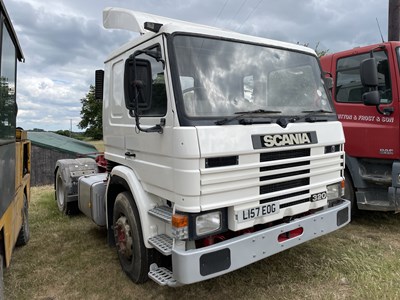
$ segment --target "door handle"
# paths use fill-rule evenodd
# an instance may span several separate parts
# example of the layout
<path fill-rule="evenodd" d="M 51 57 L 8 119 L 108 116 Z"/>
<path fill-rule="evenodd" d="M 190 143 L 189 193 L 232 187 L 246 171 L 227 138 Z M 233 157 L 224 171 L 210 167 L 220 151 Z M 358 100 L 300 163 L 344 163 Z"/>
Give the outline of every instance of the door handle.
<path fill-rule="evenodd" d="M 126 153 L 125 151 L 125 156 L 130 157 L 136 157 L 136 154 L 134 153 L 132 153 L 128 151 Z"/>

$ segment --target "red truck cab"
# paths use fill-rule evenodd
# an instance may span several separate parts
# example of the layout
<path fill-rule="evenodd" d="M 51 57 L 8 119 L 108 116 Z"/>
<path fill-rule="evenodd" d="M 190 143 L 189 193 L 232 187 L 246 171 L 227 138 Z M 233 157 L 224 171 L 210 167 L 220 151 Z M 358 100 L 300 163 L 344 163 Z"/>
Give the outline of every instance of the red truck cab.
<path fill-rule="evenodd" d="M 346 199 L 351 200 L 353 210 L 357 209 L 387 211 L 400 211 L 400 161 L 399 142 L 400 138 L 399 125 L 399 82 L 400 42 L 387 42 L 353 49 L 323 56 L 320 61 L 324 71 L 331 75 L 333 80 L 332 95 L 338 118 L 343 123 L 346 141 L 345 145 L 346 159 Z M 360 66 L 361 62 L 373 56 L 377 74 L 377 86 L 367 86 L 360 75 Z M 379 91 L 379 105 L 371 105 L 366 102 L 366 94 L 373 90 Z"/>

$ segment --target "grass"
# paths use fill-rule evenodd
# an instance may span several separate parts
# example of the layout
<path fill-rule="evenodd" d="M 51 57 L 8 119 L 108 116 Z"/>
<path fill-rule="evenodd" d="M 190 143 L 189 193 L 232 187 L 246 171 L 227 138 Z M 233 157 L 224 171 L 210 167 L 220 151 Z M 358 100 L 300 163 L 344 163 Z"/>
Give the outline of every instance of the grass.
<path fill-rule="evenodd" d="M 94 140 L 90 139 L 85 141 L 91 144 L 96 147 L 96 149 L 100 152 L 104 152 L 105 150 L 105 148 L 103 140 Z"/>
<path fill-rule="evenodd" d="M 161 287 L 151 281 L 141 285 L 134 285 L 121 270 L 115 249 L 107 246 L 105 229 L 99 227 L 82 215 L 71 217 L 61 215 L 57 208 L 52 187 L 32 188 L 32 198 L 30 210 L 31 239 L 28 245 L 15 250 L 10 268 L 5 271 L 6 299 L 140 299 L 293 299 L 400 299 L 400 238 L 400 215 L 373 212 L 362 214 L 349 225 L 334 233 L 273 256 L 244 268 L 217 278 L 191 285 L 178 288 Z"/>

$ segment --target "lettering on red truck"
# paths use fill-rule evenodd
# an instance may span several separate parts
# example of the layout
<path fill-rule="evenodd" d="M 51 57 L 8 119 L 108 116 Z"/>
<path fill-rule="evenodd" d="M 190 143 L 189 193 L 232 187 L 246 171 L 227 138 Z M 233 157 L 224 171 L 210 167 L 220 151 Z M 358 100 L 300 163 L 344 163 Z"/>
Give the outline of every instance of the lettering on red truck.
<path fill-rule="evenodd" d="M 394 149 L 381 149 L 383 148 L 379 149 L 379 154 L 384 155 L 394 155 Z"/>
<path fill-rule="evenodd" d="M 367 122 L 386 123 L 394 123 L 395 121 L 394 117 L 381 116 L 363 115 L 354 115 L 342 114 L 338 114 L 338 120 L 345 121 L 354 121 Z"/>

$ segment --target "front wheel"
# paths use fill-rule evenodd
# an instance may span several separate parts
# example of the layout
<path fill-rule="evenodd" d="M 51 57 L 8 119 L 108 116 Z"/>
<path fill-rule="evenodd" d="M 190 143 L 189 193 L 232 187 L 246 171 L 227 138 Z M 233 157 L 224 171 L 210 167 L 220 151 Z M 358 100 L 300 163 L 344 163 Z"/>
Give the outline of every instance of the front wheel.
<path fill-rule="evenodd" d="M 4 275 L 4 264 L 5 262 L 3 254 L 0 254 L 0 299 L 4 299 L 5 297 L 4 278 L 3 273 Z"/>
<path fill-rule="evenodd" d="M 24 193 L 24 205 L 22 211 L 22 216 L 23 220 L 22 221 L 22 225 L 16 242 L 16 246 L 23 246 L 27 244 L 30 238 L 30 232 L 28 214 L 28 203 L 26 195 Z"/>
<path fill-rule="evenodd" d="M 127 192 L 121 192 L 117 197 L 114 206 L 113 219 L 113 223 L 115 242 L 120 263 L 123 270 L 131 279 L 134 283 L 142 283 L 148 280 L 149 262 L 149 251 L 144 245 L 142 232 L 139 215 L 138 211 L 131 195 Z"/>

